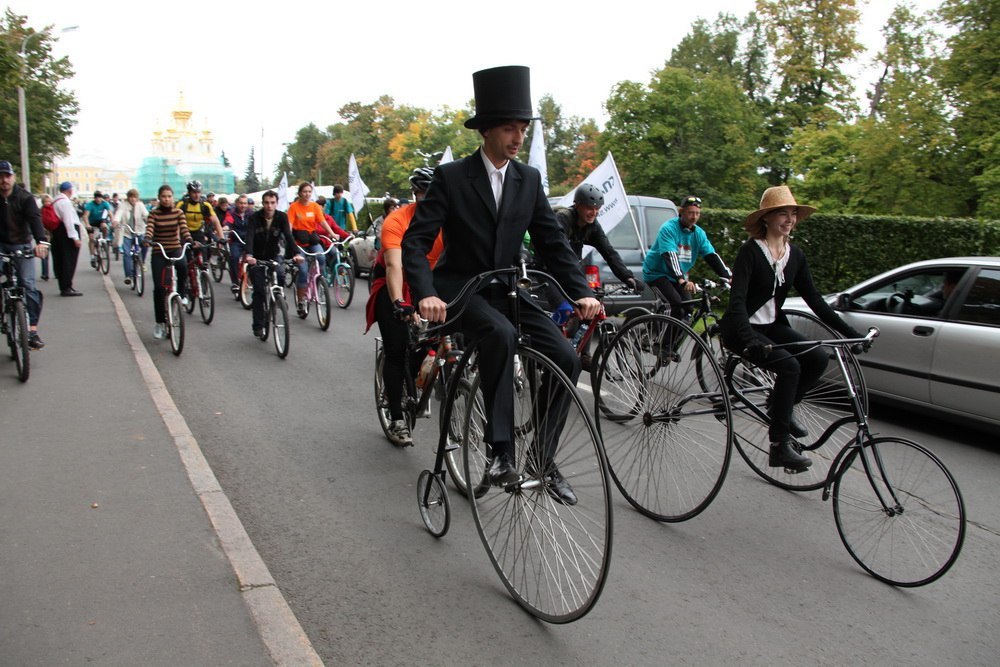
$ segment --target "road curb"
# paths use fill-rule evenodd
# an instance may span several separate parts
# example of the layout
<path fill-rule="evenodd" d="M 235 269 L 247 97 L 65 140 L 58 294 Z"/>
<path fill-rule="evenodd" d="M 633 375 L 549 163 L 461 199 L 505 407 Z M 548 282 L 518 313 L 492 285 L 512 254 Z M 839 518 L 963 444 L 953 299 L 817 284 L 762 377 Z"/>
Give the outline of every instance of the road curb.
<path fill-rule="evenodd" d="M 237 578 L 239 590 L 273 662 L 277 665 L 324 665 L 272 577 L 210 467 L 183 416 L 178 410 L 111 279 L 104 274 L 104 285 L 148 390 L 175 445 L 192 487 L 202 504 Z"/>

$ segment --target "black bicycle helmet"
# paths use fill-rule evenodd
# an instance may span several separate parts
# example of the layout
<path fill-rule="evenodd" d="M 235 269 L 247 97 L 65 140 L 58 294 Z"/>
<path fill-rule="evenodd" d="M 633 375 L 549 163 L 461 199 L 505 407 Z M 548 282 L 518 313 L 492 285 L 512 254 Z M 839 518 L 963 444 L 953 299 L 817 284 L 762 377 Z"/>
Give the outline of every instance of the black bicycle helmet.
<path fill-rule="evenodd" d="M 604 202 L 604 197 L 602 192 L 596 187 L 588 183 L 584 183 L 577 188 L 574 197 L 574 203 L 587 206 L 603 206 Z"/>
<path fill-rule="evenodd" d="M 418 192 L 426 192 L 431 184 L 433 173 L 433 169 L 427 166 L 414 169 L 409 179 L 412 189 Z"/>
<path fill-rule="evenodd" d="M 191 180 L 193 181 L 188 182 L 186 186 L 188 192 L 200 192 L 202 189 L 202 185 L 200 181 L 196 180 Z"/>

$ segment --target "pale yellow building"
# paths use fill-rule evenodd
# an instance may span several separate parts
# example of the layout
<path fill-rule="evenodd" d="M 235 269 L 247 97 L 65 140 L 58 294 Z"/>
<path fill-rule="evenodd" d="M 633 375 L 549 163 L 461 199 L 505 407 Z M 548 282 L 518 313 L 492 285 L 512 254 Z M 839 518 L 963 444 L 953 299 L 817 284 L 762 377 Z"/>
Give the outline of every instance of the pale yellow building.
<path fill-rule="evenodd" d="M 131 171 L 107 169 L 103 167 L 86 165 L 73 165 L 68 163 L 55 165 L 47 189 L 53 192 L 57 192 L 60 183 L 68 181 L 74 185 L 75 194 L 85 199 L 91 198 L 94 191 L 99 190 L 109 197 L 116 192 L 123 198 L 128 190 L 132 187 L 133 175 Z"/>

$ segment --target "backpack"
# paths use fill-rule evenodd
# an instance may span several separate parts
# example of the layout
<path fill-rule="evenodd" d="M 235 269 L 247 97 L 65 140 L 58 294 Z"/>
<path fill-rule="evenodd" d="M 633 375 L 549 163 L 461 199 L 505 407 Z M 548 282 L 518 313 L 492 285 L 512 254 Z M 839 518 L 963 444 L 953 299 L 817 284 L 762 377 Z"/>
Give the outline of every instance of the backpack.
<path fill-rule="evenodd" d="M 42 223 L 45 229 L 53 233 L 62 223 L 52 205 L 42 207 L 41 215 Z"/>

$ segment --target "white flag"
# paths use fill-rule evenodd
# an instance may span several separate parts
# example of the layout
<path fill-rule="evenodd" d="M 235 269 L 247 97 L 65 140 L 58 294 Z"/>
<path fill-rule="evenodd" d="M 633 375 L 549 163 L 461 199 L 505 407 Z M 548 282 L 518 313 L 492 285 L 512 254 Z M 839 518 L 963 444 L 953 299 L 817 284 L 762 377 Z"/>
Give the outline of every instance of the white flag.
<path fill-rule="evenodd" d="M 604 204 L 598 214 L 597 221 L 607 233 L 625 219 L 629 212 L 629 208 L 625 191 L 610 151 L 603 162 L 581 182 L 593 185 L 604 193 Z M 557 202 L 558 206 L 572 206 L 576 187 Z"/>
<path fill-rule="evenodd" d="M 348 181 L 351 199 L 356 215 L 364 206 L 365 202 L 365 198 L 370 191 L 361 178 L 356 161 L 355 156 L 352 152 L 349 159 Z"/>
<path fill-rule="evenodd" d="M 452 152 L 451 146 L 449 145 L 444 152 L 439 162 L 439 166 L 453 161 L 454 160 Z"/>
<path fill-rule="evenodd" d="M 531 141 L 531 145 L 528 160 L 528 165 L 537 169 L 541 175 L 543 190 L 547 197 L 549 193 L 549 182 L 547 174 L 547 164 L 542 124 L 540 119 L 535 119 L 532 126 Z"/>
<path fill-rule="evenodd" d="M 283 171 L 283 175 L 279 184 L 277 193 L 278 197 L 277 210 L 284 212 L 288 210 L 289 206 L 288 193 L 288 184 L 287 173 Z"/>

